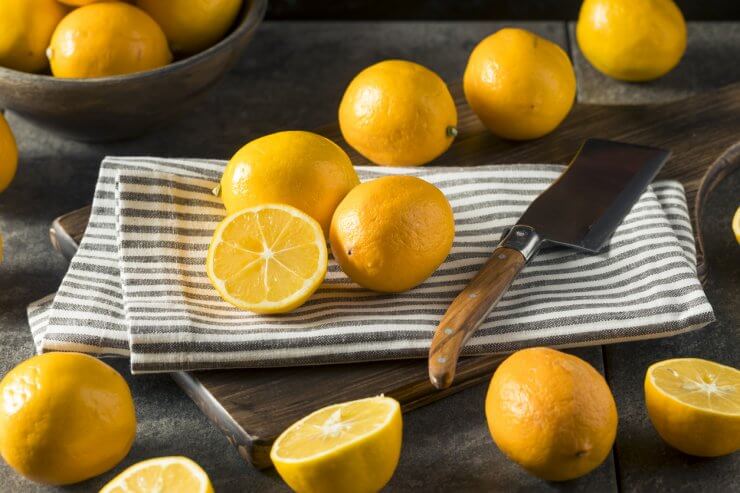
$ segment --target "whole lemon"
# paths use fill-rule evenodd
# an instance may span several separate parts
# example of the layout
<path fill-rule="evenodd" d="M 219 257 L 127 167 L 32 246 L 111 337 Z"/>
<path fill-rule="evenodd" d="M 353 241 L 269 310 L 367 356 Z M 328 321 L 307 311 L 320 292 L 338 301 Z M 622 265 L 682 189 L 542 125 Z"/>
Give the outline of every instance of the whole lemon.
<path fill-rule="evenodd" d="M 59 352 L 34 356 L 16 366 L 0 382 L 0 453 L 7 463 L 18 472 L 34 481 L 56 485 L 70 484 L 90 478 L 109 470 L 123 459 L 128 452 L 135 437 L 136 423 L 134 406 L 129 388 L 122 376 L 112 368 L 94 357 L 78 353 L 63 353 Z"/>
<path fill-rule="evenodd" d="M 419 178 L 410 176 L 387 176 L 361 184 L 352 190 L 339 205 L 332 219 L 330 235 L 331 249 L 335 259 L 343 271 L 355 282 L 368 289 L 383 292 L 402 292 L 419 285 L 431 275 L 449 254 L 454 240 L 454 220 L 452 208 L 443 193 L 433 185 Z"/>
<path fill-rule="evenodd" d="M 485 404 L 487 422 L 494 441 L 507 456 L 535 475 L 547 480 L 560 481 L 576 478 L 589 472 L 601 464 L 609 454 L 615 439 L 618 419 L 614 399 L 604 378 L 588 363 L 577 357 L 547 348 L 532 348 L 515 352 L 498 367 L 490 383 Z"/>
<path fill-rule="evenodd" d="M 4 191 L 11 183 L 15 175 L 17 169 L 18 153 L 16 142 L 12 132 L 7 122 L 0 112 L 0 192 Z"/>
<path fill-rule="evenodd" d="M 0 2 L 0 66 L 26 72 L 39 72 L 45 69 L 48 65 L 45 52 L 55 28 L 66 14 L 65 8 L 54 0 L 13 0 Z"/>
<path fill-rule="evenodd" d="M 464 94 L 471 108 L 492 133 L 505 139 L 522 140 L 538 138 L 554 130 L 567 115 L 573 104 L 576 91 L 576 81 L 573 67 L 567 55 L 558 45 L 523 29 L 505 28 L 487 37 L 476 46 L 470 55 L 464 75 Z"/>
<path fill-rule="evenodd" d="M 66 16 L 59 24 L 53 34 L 48 54 L 53 75 L 57 77 L 70 78 L 87 78 L 120 75 L 149 70 L 166 65 L 172 60 L 165 35 L 155 21 L 143 11 L 126 3 L 112 2 L 114 3 L 95 3 L 78 8 Z"/>
<path fill-rule="evenodd" d="M 681 11 L 672 0 L 585 0 L 582 5 L 576 27 L 576 35 L 579 46 L 586 59 L 597 69 L 610 77 L 627 81 L 647 81 L 663 76 L 678 64 L 686 48 L 686 26 Z"/>
<path fill-rule="evenodd" d="M 138 0 L 137 5 L 150 14 L 155 21 L 161 26 L 167 38 L 174 53 L 184 55 L 191 55 L 204 50 L 219 41 L 233 24 L 242 4 L 242 0 L 211 0 L 206 2 L 202 1 L 182 0 Z"/>
<path fill-rule="evenodd" d="M 337 145 L 325 137 L 307 131 L 283 131 L 261 137 L 246 144 L 229 161 L 220 182 L 220 195 L 229 214 L 249 207 L 271 203 L 287 204 L 299 209 L 318 221 L 327 237 L 332 216 L 337 206 L 349 191 L 360 182 L 348 155 Z"/>
<path fill-rule="evenodd" d="M 456 136 L 457 113 L 454 101 L 445 83 L 437 74 L 418 64 L 400 60 L 388 60 L 373 65 L 360 72 L 347 87 L 339 107 L 339 127 L 346 142 L 371 161 L 379 165 L 396 166 L 413 166 L 422 165 L 432 160 L 447 150 Z"/>

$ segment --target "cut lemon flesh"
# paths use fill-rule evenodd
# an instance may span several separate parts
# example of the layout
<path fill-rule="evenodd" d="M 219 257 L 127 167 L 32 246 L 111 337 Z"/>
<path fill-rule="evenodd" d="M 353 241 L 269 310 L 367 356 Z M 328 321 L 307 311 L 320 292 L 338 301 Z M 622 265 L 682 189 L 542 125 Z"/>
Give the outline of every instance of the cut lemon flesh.
<path fill-rule="evenodd" d="M 313 413 L 294 424 L 282 433 L 274 443 L 271 453 L 271 458 L 278 472 L 288 485 L 296 491 L 317 492 L 367 492 L 380 490 L 387 482 L 395 470 L 400 454 L 402 435 L 401 411 L 398 402 L 393 399 L 381 396 L 328 406 Z"/>
<path fill-rule="evenodd" d="M 672 446 L 686 453 L 699 456 L 717 456 L 731 453 L 740 448 L 740 370 L 702 359 L 682 358 L 668 360 L 654 364 L 648 369 L 645 380 L 645 398 L 649 416 L 659 435 Z"/>
<path fill-rule="evenodd" d="M 140 462 L 129 467 L 102 488 L 99 493 L 149 493 L 153 492 L 162 493 L 212 493 L 213 489 L 207 474 L 198 464 L 188 458 L 174 456 L 176 457 L 161 457 Z"/>
<path fill-rule="evenodd" d="M 736 240 L 740 245 L 740 207 L 738 207 L 733 217 L 732 224 L 732 228 L 735 235 Z"/>
<path fill-rule="evenodd" d="M 327 269 L 328 257 L 324 234 L 319 224 L 308 215 L 291 206 L 275 204 L 269 204 L 244 209 L 228 216 L 216 228 L 209 248 L 206 266 L 209 279 L 224 300 L 239 308 L 259 313 L 280 313 L 289 311 L 303 304 L 323 282 Z"/>
<path fill-rule="evenodd" d="M 652 366 L 649 371 L 650 378 L 656 387 L 661 391 L 686 405 L 713 412 L 740 416 L 740 371 L 733 368 L 702 359 L 685 358 L 668 360 Z"/>

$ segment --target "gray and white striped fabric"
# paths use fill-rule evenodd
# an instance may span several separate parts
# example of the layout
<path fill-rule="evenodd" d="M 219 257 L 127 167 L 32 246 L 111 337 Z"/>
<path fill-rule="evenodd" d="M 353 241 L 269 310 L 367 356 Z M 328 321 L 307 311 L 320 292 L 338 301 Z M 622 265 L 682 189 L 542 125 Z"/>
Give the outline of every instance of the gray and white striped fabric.
<path fill-rule="evenodd" d="M 406 293 L 392 295 L 372 293 L 352 283 L 331 260 L 326 281 L 308 303 L 288 315 L 259 316 L 235 309 L 218 298 L 204 272 L 205 255 L 212 232 L 224 213 L 221 202 L 211 194 L 225 163 L 218 161 L 141 158 L 106 158 L 102 165 L 89 228 L 57 294 L 29 306 L 29 321 L 39 351 L 74 350 L 100 355 L 129 355 L 134 373 L 215 368 L 301 365 L 425 357 L 433 331 L 447 306 L 488 257 L 503 229 L 515 223 L 530 202 L 560 174 L 562 166 L 528 165 L 440 168 L 356 168 L 363 181 L 387 174 L 414 174 L 438 186 L 448 197 L 455 211 L 456 235 L 452 253 L 435 274 L 422 285 Z M 535 345 L 567 346 L 588 345 L 665 336 L 699 328 L 715 319 L 696 276 L 694 242 L 683 189 L 677 182 L 656 182 L 646 191 L 614 235 L 608 250 L 600 255 L 587 255 L 564 249 L 544 251 L 529 264 L 466 347 L 465 354 L 501 353 Z"/>

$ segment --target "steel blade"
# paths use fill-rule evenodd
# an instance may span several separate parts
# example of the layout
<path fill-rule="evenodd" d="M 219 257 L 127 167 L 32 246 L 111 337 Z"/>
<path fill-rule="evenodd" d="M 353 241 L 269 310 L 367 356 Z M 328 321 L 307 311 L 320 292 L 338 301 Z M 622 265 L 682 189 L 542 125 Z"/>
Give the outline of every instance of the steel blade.
<path fill-rule="evenodd" d="M 615 230 L 669 157 L 670 152 L 662 149 L 598 139 L 588 139 L 583 145 L 561 176 L 531 204 L 517 224 L 531 226 L 544 241 L 568 246 L 596 253 L 604 247 Z"/>

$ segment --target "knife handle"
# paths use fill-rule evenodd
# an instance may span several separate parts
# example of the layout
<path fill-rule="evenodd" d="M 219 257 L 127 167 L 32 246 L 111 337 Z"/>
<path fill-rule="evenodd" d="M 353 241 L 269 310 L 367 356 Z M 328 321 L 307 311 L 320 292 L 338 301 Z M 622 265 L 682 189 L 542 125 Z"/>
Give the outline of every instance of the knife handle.
<path fill-rule="evenodd" d="M 514 226 L 494 251 L 492 256 L 464 289 L 452 302 L 436 329 L 431 343 L 428 362 L 429 376 L 432 383 L 439 390 L 450 386 L 454 377 L 457 361 L 461 350 L 465 343 L 485 319 L 538 248 L 540 239 L 533 229 L 525 226 Z"/>

